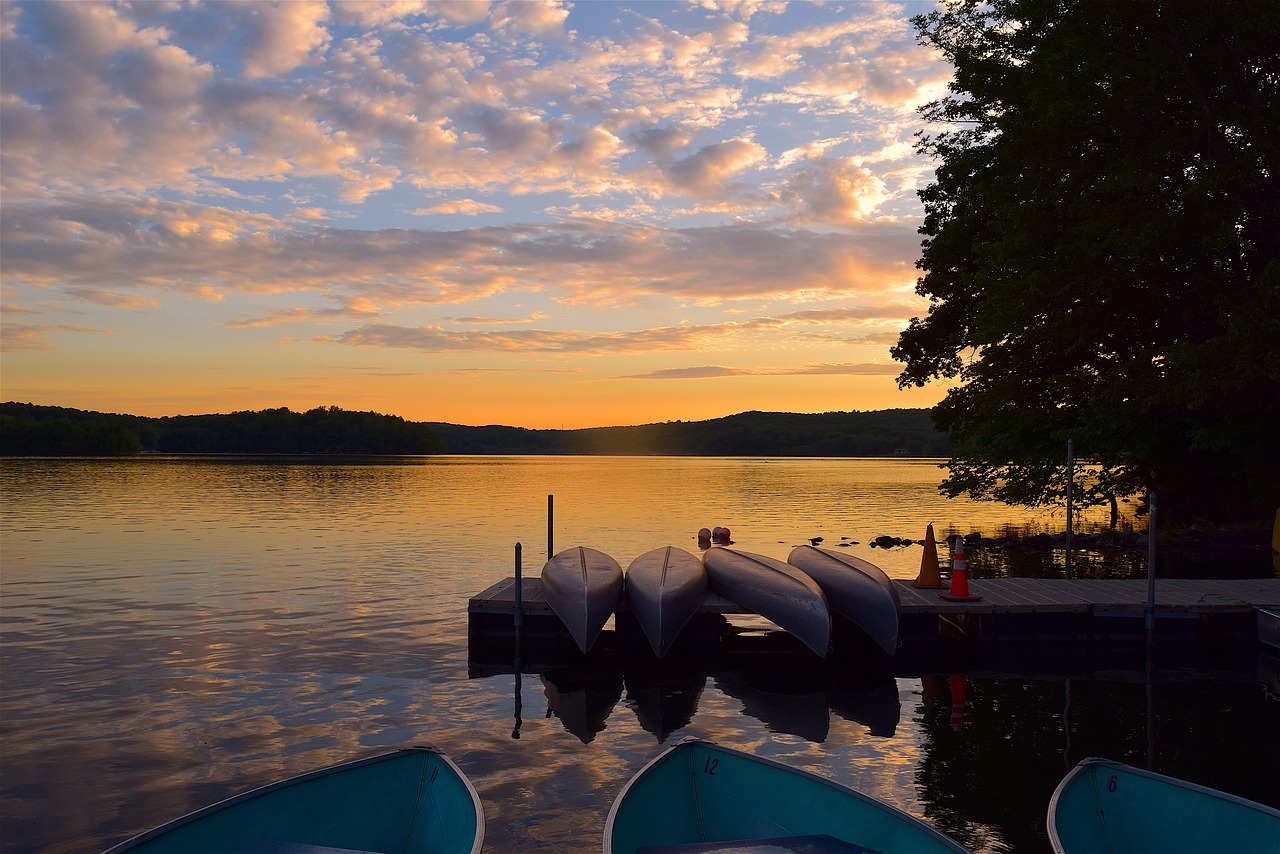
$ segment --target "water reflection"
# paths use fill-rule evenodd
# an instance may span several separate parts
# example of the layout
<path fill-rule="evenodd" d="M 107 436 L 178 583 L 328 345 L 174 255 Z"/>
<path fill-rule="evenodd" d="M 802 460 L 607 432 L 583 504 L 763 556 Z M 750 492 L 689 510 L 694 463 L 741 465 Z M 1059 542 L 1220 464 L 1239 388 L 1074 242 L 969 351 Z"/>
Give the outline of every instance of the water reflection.
<path fill-rule="evenodd" d="M 669 668 L 653 668 L 631 671 L 624 675 L 627 704 L 634 712 L 642 728 L 654 737 L 658 743 L 663 743 L 675 732 L 683 729 L 691 724 L 698 710 L 698 703 L 707 682 L 708 674 L 699 668 L 679 665 Z"/>
<path fill-rule="evenodd" d="M 1150 731 L 1157 769 L 1273 804 L 1280 699 L 1253 680 L 1278 671 L 1260 655 L 1228 673 L 1195 660 L 1156 663 L 1149 705 L 1142 659 L 1095 663 L 1083 649 L 1051 660 L 1040 648 L 962 668 L 901 655 L 888 671 L 854 655 L 815 664 L 789 654 L 785 638 L 745 633 L 662 664 L 615 650 L 612 662 L 547 659 L 504 643 L 491 661 L 468 650 L 466 599 L 509 574 L 512 543 L 522 541 L 528 554 L 545 554 L 546 494 L 556 494 L 557 540 L 598 546 L 623 563 L 663 542 L 694 544 L 698 528 L 727 524 L 742 549 L 784 559 L 792 546 L 821 535 L 829 543 L 948 528 L 992 530 L 1041 518 L 1018 510 L 940 499 L 932 462 L 894 460 L 710 460 L 658 458 L 430 458 L 395 464 L 327 460 L 324 466 L 256 460 L 0 460 L 1 583 L 0 848 L 5 852 L 94 850 L 222 797 L 304 771 L 415 742 L 440 746 L 474 780 L 485 803 L 491 851 L 597 851 L 611 797 L 666 742 L 692 734 L 768 755 L 854 786 L 991 850 L 1042 850 L 1045 797 L 1070 758 L 1099 754 L 1142 765 Z M 920 548 L 876 549 L 849 547 L 899 579 L 917 576 Z M 966 673 L 968 690 L 960 732 L 951 726 L 951 674 Z M 788 720 L 788 702 L 806 710 Z"/>
<path fill-rule="evenodd" d="M 902 716 L 897 685 L 887 658 L 877 650 L 864 649 L 865 658 L 845 653 L 821 660 L 780 631 L 729 633 L 718 646 L 687 646 L 660 662 L 643 647 L 619 645 L 616 632 L 603 632 L 600 647 L 586 657 L 563 645 L 533 646 L 531 659 L 507 663 L 508 643 L 472 643 L 469 672 L 475 678 L 536 673 L 543 686 L 548 718 L 554 718 L 583 744 L 590 744 L 607 726 L 625 692 L 625 706 L 633 711 L 642 729 L 661 744 L 690 725 L 698 715 L 699 701 L 709 681 L 717 693 L 738 702 L 741 714 L 761 723 L 769 732 L 791 735 L 817 744 L 828 740 L 831 714 L 866 728 L 868 736 L 892 739 Z M 520 681 L 516 681 L 513 705 L 518 739 L 524 710 Z"/>
<path fill-rule="evenodd" d="M 608 719 L 622 695 L 624 683 L 623 676 L 615 667 L 578 664 L 549 667 L 542 675 L 547 703 L 548 716 L 553 715 L 560 720 L 565 729 L 585 744 L 591 743 L 597 734 L 606 728 Z"/>

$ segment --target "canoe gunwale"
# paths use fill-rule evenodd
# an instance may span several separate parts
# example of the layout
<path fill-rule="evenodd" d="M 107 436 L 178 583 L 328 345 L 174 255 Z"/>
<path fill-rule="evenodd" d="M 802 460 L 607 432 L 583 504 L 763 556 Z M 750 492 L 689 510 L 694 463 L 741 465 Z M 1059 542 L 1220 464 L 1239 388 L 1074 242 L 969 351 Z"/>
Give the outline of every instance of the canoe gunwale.
<path fill-rule="evenodd" d="M 643 765 L 626 783 L 614 799 L 606 819 L 603 838 L 603 854 L 618 854 L 612 846 L 616 819 L 629 793 L 655 767 L 673 759 L 677 753 L 687 753 L 693 773 L 694 758 L 693 749 L 700 748 L 738 757 L 817 784 L 858 800 L 899 820 L 915 826 L 956 852 L 965 852 L 964 848 L 949 837 L 912 815 L 863 792 L 806 769 L 793 767 L 777 760 L 722 745 L 710 740 L 690 736 L 663 750 Z M 696 803 L 698 796 L 698 786 L 692 786 L 692 796 Z"/>
<path fill-rule="evenodd" d="M 480 854 L 485 836 L 485 819 L 482 802 L 472 782 L 444 752 L 430 745 L 416 745 L 317 769 L 239 793 L 200 808 L 122 841 L 107 849 L 103 854 L 121 854 L 167 834 L 176 829 L 194 823 L 214 814 L 261 797 L 311 781 L 414 754 L 427 754 L 427 762 L 434 755 L 446 765 L 469 794 L 475 812 L 476 828 L 471 854 Z M 416 811 L 412 822 L 417 822 L 418 815 Z"/>
<path fill-rule="evenodd" d="M 1145 779 L 1269 814 L 1280 821 L 1280 810 L 1236 795 L 1189 781 L 1130 766 L 1117 761 L 1098 757 L 1089 757 L 1080 761 L 1059 783 L 1051 796 L 1047 810 L 1047 831 L 1051 848 L 1054 854 L 1067 854 L 1058 831 L 1059 808 L 1067 792 L 1076 786 L 1089 786 L 1104 769 Z"/>

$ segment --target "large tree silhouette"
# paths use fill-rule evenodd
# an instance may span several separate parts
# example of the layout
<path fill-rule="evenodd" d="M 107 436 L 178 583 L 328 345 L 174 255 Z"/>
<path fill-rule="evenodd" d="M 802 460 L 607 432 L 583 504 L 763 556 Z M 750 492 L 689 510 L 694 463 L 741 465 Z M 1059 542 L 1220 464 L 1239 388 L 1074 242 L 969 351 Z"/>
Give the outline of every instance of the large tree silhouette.
<path fill-rule="evenodd" d="M 1280 4 L 1249 2 L 1074 2 L 1070 0 L 963 1 L 913 20 L 923 42 L 940 50 L 956 67 L 950 94 L 921 109 L 935 130 L 919 136 L 918 149 L 937 159 L 936 180 L 921 194 L 926 210 L 918 292 L 932 302 L 926 317 L 913 319 L 894 349 L 904 387 L 939 378 L 956 382 L 933 415 L 956 445 L 943 491 L 1034 505 L 1061 497 L 1066 439 L 1097 462 L 1091 500 L 1158 489 L 1161 511 L 1176 519 L 1266 517 L 1280 504 L 1280 94 Z"/>

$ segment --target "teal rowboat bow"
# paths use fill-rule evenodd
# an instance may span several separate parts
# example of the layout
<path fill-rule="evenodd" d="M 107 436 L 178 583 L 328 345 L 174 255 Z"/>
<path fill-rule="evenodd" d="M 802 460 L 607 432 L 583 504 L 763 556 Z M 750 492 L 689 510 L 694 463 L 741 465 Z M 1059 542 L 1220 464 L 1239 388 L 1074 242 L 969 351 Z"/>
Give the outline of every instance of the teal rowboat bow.
<path fill-rule="evenodd" d="M 476 790 L 453 762 L 432 747 L 415 747 L 319 770 L 260 788 L 200 810 L 128 840 L 108 850 L 107 854 L 129 851 L 150 854 L 225 854 L 229 852 L 296 852 L 345 851 L 450 854 L 479 854 L 484 838 L 484 813 Z"/>
<path fill-rule="evenodd" d="M 1052 850 L 1058 854 L 1143 854 L 1177 854 L 1195 852 L 1280 852 L 1280 810 L 1212 789 L 1104 759 L 1092 758 L 1080 762 L 1058 785 L 1048 808 L 1048 829 Z"/>
<path fill-rule="evenodd" d="M 627 783 L 612 805 L 605 826 L 603 850 L 606 854 L 634 854 L 638 851 L 820 851 L 919 854 L 966 851 L 961 846 L 919 820 L 872 797 L 809 772 L 709 742 L 690 738 L 668 749 L 646 765 Z"/>

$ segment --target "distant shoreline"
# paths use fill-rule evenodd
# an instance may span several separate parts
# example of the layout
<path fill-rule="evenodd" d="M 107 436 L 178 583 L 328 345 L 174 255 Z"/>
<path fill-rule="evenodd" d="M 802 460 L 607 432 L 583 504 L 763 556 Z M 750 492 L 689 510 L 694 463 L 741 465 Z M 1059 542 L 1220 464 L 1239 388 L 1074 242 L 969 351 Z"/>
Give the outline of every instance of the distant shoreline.
<path fill-rule="evenodd" d="M 877 458 L 949 458 L 950 442 L 933 426 L 928 409 L 907 409 L 813 414 L 752 411 L 705 421 L 676 421 L 633 426 L 566 429 L 536 429 L 491 425 L 477 427 L 438 422 L 410 422 L 396 416 L 323 407 L 299 414 L 284 408 L 224 414 L 154 418 L 7 402 L 0 405 L 0 454 L 15 456 L 124 456 L 140 453 L 190 454 L 343 455 L 502 455 Z"/>

